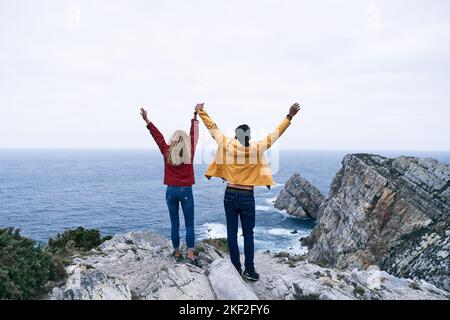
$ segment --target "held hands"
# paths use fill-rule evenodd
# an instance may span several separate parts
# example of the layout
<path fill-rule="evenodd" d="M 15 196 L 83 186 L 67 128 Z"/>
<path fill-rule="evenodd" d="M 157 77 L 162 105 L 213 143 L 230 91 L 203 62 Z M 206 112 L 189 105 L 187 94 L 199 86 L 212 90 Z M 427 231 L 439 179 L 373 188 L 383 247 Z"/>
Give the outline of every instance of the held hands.
<path fill-rule="evenodd" d="M 150 123 L 150 120 L 148 119 L 147 112 L 144 108 L 141 108 L 140 111 L 140 113 L 144 121 L 148 124 Z"/>
<path fill-rule="evenodd" d="M 195 113 L 198 113 L 201 109 L 202 111 L 204 107 L 204 103 L 200 103 L 196 105 L 195 109 Z"/>
<path fill-rule="evenodd" d="M 299 104 L 297 103 L 295 103 L 290 107 L 289 112 L 289 116 L 293 117 L 292 118 L 299 112 L 301 108 Z"/>

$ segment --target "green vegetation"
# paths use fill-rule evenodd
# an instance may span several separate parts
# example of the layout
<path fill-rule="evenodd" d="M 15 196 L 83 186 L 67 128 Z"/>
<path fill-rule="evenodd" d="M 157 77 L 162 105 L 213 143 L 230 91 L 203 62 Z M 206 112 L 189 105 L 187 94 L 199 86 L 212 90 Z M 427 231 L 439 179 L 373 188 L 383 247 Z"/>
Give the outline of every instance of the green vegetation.
<path fill-rule="evenodd" d="M 40 246 L 33 240 L 20 235 L 20 230 L 12 228 L 0 229 L 0 299 L 38 299 L 47 293 L 52 284 L 64 280 L 66 275 L 65 270 L 65 266 L 70 263 L 71 257 L 76 254 L 84 253 L 96 247 L 109 238 L 101 238 L 98 230 L 89 230 L 80 227 L 74 230 L 69 230 L 57 235 L 56 239 L 50 239 L 46 247 Z"/>
<path fill-rule="evenodd" d="M 356 285 L 354 290 L 353 293 L 353 294 L 355 297 L 362 296 L 366 293 L 365 292 L 364 288 L 360 287 L 361 286 Z"/>
<path fill-rule="evenodd" d="M 111 239 L 110 237 L 101 238 L 99 230 L 93 229 L 86 229 L 82 227 L 78 227 L 78 228 L 66 231 L 61 234 L 57 234 L 56 239 L 50 239 L 46 248 L 46 250 L 54 256 L 58 260 L 65 265 L 69 264 L 72 256 L 76 254 L 84 254 L 92 249 L 97 247 L 105 241 Z"/>
<path fill-rule="evenodd" d="M 305 294 L 303 290 L 297 283 L 293 283 L 294 294 L 293 295 L 295 300 L 320 300 L 320 294 L 315 293 Z"/>
<path fill-rule="evenodd" d="M 414 282 L 410 282 L 409 285 L 409 287 L 415 290 L 421 290 L 420 286 L 416 283 Z"/>
<path fill-rule="evenodd" d="M 214 239 L 205 239 L 204 242 L 205 243 L 214 247 L 220 251 L 226 253 L 228 253 L 228 243 L 226 238 L 218 238 Z"/>
<path fill-rule="evenodd" d="M 304 300 L 309 301 L 320 300 L 320 294 L 308 294 L 310 295 L 305 295 L 298 297 L 297 296 L 297 300 Z"/>
<path fill-rule="evenodd" d="M 275 254 L 274 253 L 274 258 L 278 258 L 278 262 L 280 263 L 287 264 L 290 268 L 294 268 L 299 264 L 297 263 L 304 260 L 304 256 L 296 255 L 292 255 L 287 252 L 280 252 Z"/>
<path fill-rule="evenodd" d="M 10 228 L 0 229 L 0 299 L 28 299 L 35 298 L 45 293 L 45 284 L 51 281 L 57 281 L 63 279 L 65 274 L 64 268 L 54 262 L 51 255 L 38 246 L 35 241 L 21 236 L 19 230 Z"/>

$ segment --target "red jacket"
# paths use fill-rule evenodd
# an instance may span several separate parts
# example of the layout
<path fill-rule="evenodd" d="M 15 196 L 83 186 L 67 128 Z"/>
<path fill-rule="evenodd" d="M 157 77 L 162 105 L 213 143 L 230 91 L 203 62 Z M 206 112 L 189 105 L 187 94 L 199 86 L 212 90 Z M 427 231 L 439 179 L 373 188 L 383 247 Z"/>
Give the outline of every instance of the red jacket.
<path fill-rule="evenodd" d="M 192 118 L 191 123 L 190 133 L 191 145 L 191 164 L 183 164 L 179 166 L 175 166 L 171 165 L 167 162 L 167 156 L 169 149 L 169 145 L 167 145 L 163 136 L 161 133 L 151 121 L 147 127 L 152 135 L 160 150 L 164 158 L 164 184 L 174 186 L 191 186 L 195 184 L 195 180 L 193 166 L 193 162 L 195 151 L 199 136 L 198 133 L 198 121 Z"/>

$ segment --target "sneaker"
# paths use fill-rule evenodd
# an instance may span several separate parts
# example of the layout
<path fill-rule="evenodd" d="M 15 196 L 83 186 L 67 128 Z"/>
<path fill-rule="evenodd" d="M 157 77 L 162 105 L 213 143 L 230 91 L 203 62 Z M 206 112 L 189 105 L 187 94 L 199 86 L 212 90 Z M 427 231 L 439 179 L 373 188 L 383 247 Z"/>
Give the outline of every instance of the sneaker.
<path fill-rule="evenodd" d="M 179 251 L 175 250 L 172 254 L 172 257 L 175 263 L 179 263 L 183 262 L 184 258 L 182 253 Z"/>
<path fill-rule="evenodd" d="M 242 269 L 236 269 L 239 275 L 242 277 L 243 273 Z"/>
<path fill-rule="evenodd" d="M 186 263 L 192 265 L 193 265 L 198 267 L 199 265 L 197 258 L 195 257 L 194 250 L 191 249 L 187 251 L 186 258 Z M 190 253 L 192 253 L 192 258 L 190 257 Z"/>
<path fill-rule="evenodd" d="M 244 278 L 250 281 L 258 281 L 260 279 L 260 275 L 254 270 L 248 271 L 250 270 L 245 270 L 242 275 L 243 277 Z"/>

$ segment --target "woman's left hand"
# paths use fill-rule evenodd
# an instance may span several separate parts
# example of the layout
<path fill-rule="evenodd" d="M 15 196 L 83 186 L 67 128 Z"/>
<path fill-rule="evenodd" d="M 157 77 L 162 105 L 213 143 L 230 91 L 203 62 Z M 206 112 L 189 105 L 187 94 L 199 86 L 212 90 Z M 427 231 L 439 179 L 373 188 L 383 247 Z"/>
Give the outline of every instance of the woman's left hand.
<path fill-rule="evenodd" d="M 141 108 L 140 111 L 140 113 L 142 117 L 147 124 L 151 123 L 150 122 L 147 115 L 147 111 L 143 108 Z"/>

